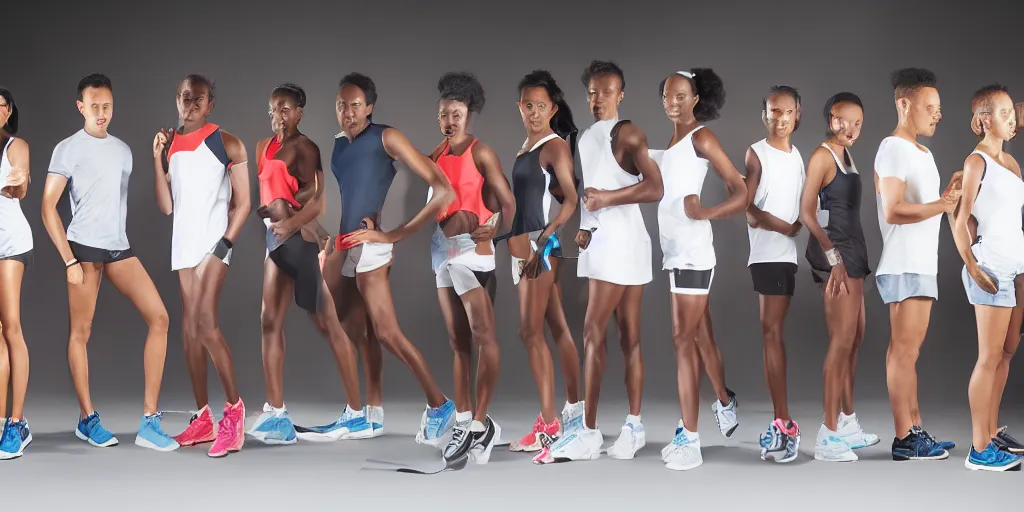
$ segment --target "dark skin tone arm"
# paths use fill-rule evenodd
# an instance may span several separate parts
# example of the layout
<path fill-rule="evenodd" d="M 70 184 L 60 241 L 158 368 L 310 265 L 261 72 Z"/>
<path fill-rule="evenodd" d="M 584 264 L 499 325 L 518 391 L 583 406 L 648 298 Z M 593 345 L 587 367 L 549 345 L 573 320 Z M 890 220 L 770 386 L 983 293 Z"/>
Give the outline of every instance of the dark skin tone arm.
<path fill-rule="evenodd" d="M 237 240 L 240 233 L 251 211 L 250 186 L 248 171 L 247 154 L 243 143 L 235 136 L 222 130 L 222 137 L 228 158 L 233 164 L 229 171 L 229 177 L 231 189 L 231 203 L 229 207 L 229 221 L 224 237 L 234 244 Z"/>
<path fill-rule="evenodd" d="M 12 171 L 10 174 L 6 183 L 0 184 L 3 196 L 20 200 L 25 198 L 31 179 L 29 170 L 30 168 L 30 153 L 28 144 L 22 139 L 18 138 L 11 142 L 8 148 L 8 159 L 12 167 Z M 2 141 L 6 145 L 6 140 Z"/>
<path fill-rule="evenodd" d="M 567 143 L 559 138 L 546 143 L 541 149 L 540 158 L 540 165 L 545 168 L 552 168 L 559 186 L 564 195 L 564 199 L 556 216 L 544 230 L 537 241 L 538 247 L 543 247 L 549 237 L 567 222 L 575 211 L 579 199 L 573 179 L 573 159 Z"/>
<path fill-rule="evenodd" d="M 698 155 L 708 160 L 725 184 L 729 197 L 723 202 L 711 207 L 702 207 L 698 195 L 691 195 L 684 198 L 684 206 L 687 216 L 695 220 L 713 220 L 726 218 L 745 209 L 748 205 L 747 188 L 742 176 L 727 157 L 717 137 L 709 129 L 703 129 L 696 132 L 692 138 L 695 149 Z"/>
<path fill-rule="evenodd" d="M 274 157 L 285 162 L 290 174 L 295 177 L 299 184 L 296 195 L 307 194 L 312 190 L 312 195 L 303 208 L 299 210 L 293 215 L 280 221 L 271 223 L 271 229 L 279 236 L 294 232 L 311 222 L 315 221 L 320 212 L 322 205 L 320 198 L 324 189 L 320 185 L 323 181 L 323 174 L 319 150 L 315 144 L 304 136 L 299 136 L 295 140 L 286 142 Z"/>
<path fill-rule="evenodd" d="M 516 211 L 515 199 L 509 183 L 503 174 L 499 159 L 494 151 L 482 142 L 478 141 L 472 148 L 474 162 L 484 178 L 485 184 L 497 198 L 501 206 L 500 210 L 501 220 L 500 224 L 491 228 L 481 225 L 472 235 L 475 242 L 485 241 L 493 238 L 500 228 L 503 233 L 511 230 L 512 224 Z M 479 219 L 484 222 L 488 219 Z"/>
<path fill-rule="evenodd" d="M 760 161 L 753 149 L 748 147 L 745 158 L 745 167 L 747 171 L 746 179 L 747 197 L 748 205 L 746 210 L 747 222 L 750 227 L 773 231 L 792 238 L 798 234 L 802 226 L 799 220 L 791 224 L 784 221 L 773 215 L 758 208 L 754 203 L 755 196 L 761 178 L 762 170 Z"/>
<path fill-rule="evenodd" d="M 827 186 L 836 176 L 835 162 L 830 151 L 820 146 L 812 154 L 806 169 L 806 179 L 800 202 L 800 218 L 812 237 L 818 242 L 823 251 L 827 252 L 834 248 L 827 234 L 819 223 L 817 217 L 818 194 L 822 187 Z M 837 297 L 840 291 L 847 291 L 845 265 L 840 263 L 832 267 L 832 272 L 826 286 L 826 292 L 832 297 Z"/>

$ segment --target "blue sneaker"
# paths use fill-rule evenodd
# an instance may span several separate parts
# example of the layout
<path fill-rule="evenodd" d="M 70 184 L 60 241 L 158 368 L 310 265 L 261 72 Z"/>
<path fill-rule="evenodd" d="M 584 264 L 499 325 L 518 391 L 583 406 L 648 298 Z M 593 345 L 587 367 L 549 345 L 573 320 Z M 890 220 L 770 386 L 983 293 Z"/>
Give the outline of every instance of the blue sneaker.
<path fill-rule="evenodd" d="M 443 437 L 451 430 L 455 423 L 455 406 L 453 401 L 448 400 L 437 408 L 432 408 L 428 407 L 424 412 L 421 421 L 421 427 L 416 436 L 416 442 L 422 444 L 433 446 L 440 446 L 443 442 Z"/>
<path fill-rule="evenodd" d="M 990 442 L 986 448 L 979 454 L 972 445 L 969 456 L 965 460 L 965 468 L 972 470 L 999 471 L 1019 471 L 1022 460 L 1021 456 L 1001 451 L 994 442 Z"/>
<path fill-rule="evenodd" d="M 313 442 L 331 442 L 339 440 L 362 439 L 373 437 L 373 428 L 366 418 L 365 409 L 355 410 L 346 405 L 345 411 L 332 423 L 326 425 L 307 427 L 295 426 L 296 435 L 301 440 Z"/>
<path fill-rule="evenodd" d="M 97 412 L 94 412 L 85 418 L 80 420 L 75 433 L 78 438 L 96 447 L 105 447 L 116 446 L 119 442 L 113 434 L 101 425 L 100 418 Z"/>
<path fill-rule="evenodd" d="M 152 415 L 143 415 L 140 421 L 140 427 L 135 442 L 136 445 L 142 447 L 164 452 L 174 451 L 180 446 L 178 442 L 168 435 L 162 430 L 160 422 L 161 418 L 161 414 L 157 413 Z"/>
<path fill-rule="evenodd" d="M 892 458 L 896 461 L 919 460 L 943 460 L 949 457 L 949 451 L 936 445 L 934 441 L 928 436 L 921 433 L 918 427 L 911 429 L 903 439 L 894 438 L 892 445 Z"/>
<path fill-rule="evenodd" d="M 286 408 L 276 409 L 268 403 L 264 404 L 263 412 L 247 433 L 251 437 L 265 444 L 274 445 L 286 445 L 296 443 L 297 437 L 294 425 Z"/>
<path fill-rule="evenodd" d="M 915 426 L 911 429 L 916 431 L 920 435 L 927 437 L 933 444 L 939 448 L 949 451 L 953 450 L 956 446 L 955 442 L 951 441 L 939 441 L 935 438 L 929 433 L 920 426 Z"/>

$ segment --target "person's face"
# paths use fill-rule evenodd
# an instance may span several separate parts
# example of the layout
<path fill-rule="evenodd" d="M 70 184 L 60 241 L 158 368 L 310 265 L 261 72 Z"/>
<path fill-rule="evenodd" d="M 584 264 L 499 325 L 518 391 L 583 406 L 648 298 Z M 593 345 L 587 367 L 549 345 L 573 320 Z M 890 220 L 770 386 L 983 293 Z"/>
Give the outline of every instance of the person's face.
<path fill-rule="evenodd" d="M 589 106 L 596 120 L 605 120 L 614 118 L 617 114 L 617 107 L 624 97 L 621 81 L 617 75 L 608 73 L 591 76 L 587 88 Z"/>
<path fill-rule="evenodd" d="M 190 81 L 185 81 L 179 88 L 176 100 L 179 117 L 185 122 L 201 122 L 205 120 L 213 109 L 213 102 L 210 98 L 209 89 L 206 85 L 200 84 L 194 84 Z"/>
<path fill-rule="evenodd" d="M 297 106 L 293 98 L 286 94 L 278 94 L 271 97 L 269 105 L 269 112 L 274 133 L 280 133 L 285 130 L 294 130 L 297 126 L 301 118 L 302 113 L 302 109 Z"/>
<path fill-rule="evenodd" d="M 787 137 L 791 135 L 795 129 L 801 114 L 800 110 L 793 96 L 787 93 L 779 93 L 769 97 L 766 103 L 765 116 L 765 120 L 769 133 L 775 137 Z"/>
<path fill-rule="evenodd" d="M 439 110 L 438 115 L 439 127 L 443 135 L 449 139 L 464 134 L 467 126 L 469 113 L 466 105 L 460 101 L 448 99 L 439 100 Z"/>
<path fill-rule="evenodd" d="M 0 128 L 3 128 L 7 123 L 13 111 L 13 106 L 8 103 L 7 99 L 0 95 Z"/>
<path fill-rule="evenodd" d="M 990 111 L 983 113 L 981 118 L 984 128 L 984 133 L 993 135 L 1000 140 L 1010 140 L 1014 136 L 1017 129 L 1016 118 L 1016 114 L 1012 100 L 1008 94 L 1004 92 L 1000 92 L 991 99 L 991 106 Z"/>
<path fill-rule="evenodd" d="M 340 88 L 336 98 L 336 114 L 339 125 L 342 130 L 351 133 L 356 133 L 364 127 L 368 118 L 373 113 L 373 105 L 368 105 L 366 101 L 365 94 L 362 89 L 354 85 L 346 84 Z"/>
<path fill-rule="evenodd" d="M 832 107 L 830 120 L 829 122 L 831 131 L 835 134 L 835 139 L 842 146 L 847 147 L 851 147 L 859 137 L 862 128 L 863 120 L 863 111 L 861 107 L 853 103 L 846 102 L 836 104 Z"/>
<path fill-rule="evenodd" d="M 77 102 L 78 109 L 85 119 L 86 125 L 105 132 L 108 127 L 113 115 L 113 98 L 111 89 L 104 87 L 88 87 L 82 91 L 82 99 Z"/>
<path fill-rule="evenodd" d="M 521 90 L 521 97 L 519 102 L 517 102 L 525 128 L 528 133 L 536 133 L 545 131 L 549 128 L 551 119 L 556 112 L 558 107 L 552 101 L 547 91 L 544 87 L 528 87 Z"/>
<path fill-rule="evenodd" d="M 933 87 L 923 87 L 909 97 L 899 100 L 904 103 L 901 107 L 906 115 L 910 125 L 920 136 L 930 137 L 934 135 L 937 125 L 942 117 L 940 99 L 937 89 Z"/>
<path fill-rule="evenodd" d="M 694 93 L 692 88 L 691 81 L 677 74 L 673 74 L 666 81 L 663 91 L 663 107 L 668 118 L 673 121 L 677 121 L 683 114 L 691 115 L 694 107 L 699 99 Z"/>

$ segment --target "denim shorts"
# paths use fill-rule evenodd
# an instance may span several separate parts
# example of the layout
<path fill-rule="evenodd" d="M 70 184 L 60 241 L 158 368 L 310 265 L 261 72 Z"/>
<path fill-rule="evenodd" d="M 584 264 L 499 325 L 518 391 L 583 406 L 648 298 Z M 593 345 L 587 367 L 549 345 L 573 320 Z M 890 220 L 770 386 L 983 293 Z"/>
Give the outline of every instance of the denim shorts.
<path fill-rule="evenodd" d="M 995 294 L 990 294 L 978 285 L 968 272 L 965 265 L 962 270 L 962 279 L 968 300 L 973 305 L 979 305 L 1012 308 L 1016 306 L 1015 287 L 1014 280 L 1016 276 L 1012 274 L 998 274 L 983 265 L 979 265 L 982 270 L 997 280 L 998 289 Z"/>
<path fill-rule="evenodd" d="M 907 299 L 917 297 L 938 299 L 938 292 L 937 279 L 935 275 L 929 275 L 910 273 L 898 274 L 875 275 L 876 283 L 880 296 L 885 304 L 902 302 Z"/>

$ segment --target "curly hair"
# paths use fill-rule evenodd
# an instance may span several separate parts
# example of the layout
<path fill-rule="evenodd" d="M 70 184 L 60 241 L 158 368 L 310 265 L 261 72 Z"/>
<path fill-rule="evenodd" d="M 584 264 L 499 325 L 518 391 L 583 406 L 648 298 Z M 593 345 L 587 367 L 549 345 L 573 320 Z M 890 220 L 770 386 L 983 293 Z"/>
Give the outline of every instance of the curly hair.
<path fill-rule="evenodd" d="M 522 78 L 517 86 L 520 95 L 525 88 L 541 87 L 546 90 L 552 102 L 558 107 L 557 111 L 551 119 L 550 123 L 551 127 L 563 140 L 579 130 L 574 123 L 571 110 L 564 98 L 564 93 L 557 84 L 551 73 L 545 70 L 535 70 Z"/>
<path fill-rule="evenodd" d="M 286 83 L 278 86 L 273 90 L 271 95 L 285 95 L 292 98 L 298 108 L 303 108 L 306 104 L 306 92 L 299 86 L 292 83 Z"/>
<path fill-rule="evenodd" d="M 458 101 L 466 105 L 469 112 L 474 113 L 480 113 L 484 107 L 485 101 L 484 91 L 480 82 L 473 74 L 466 72 L 448 72 L 439 79 L 437 86 L 439 94 L 441 100 L 449 100 Z"/>
<path fill-rule="evenodd" d="M 625 91 L 626 84 L 623 72 L 619 66 L 613 62 L 607 61 L 593 60 L 584 70 L 581 76 L 581 81 L 584 87 L 588 87 L 591 78 L 601 75 L 613 75 L 618 77 L 620 81 L 620 91 Z"/>
<path fill-rule="evenodd" d="M 937 78 L 934 72 L 927 69 L 919 68 L 903 68 L 893 72 L 891 78 L 891 83 L 894 90 L 894 94 L 896 99 L 912 96 L 923 87 L 937 87 Z"/>
<path fill-rule="evenodd" d="M 673 74 L 680 76 L 689 82 L 694 94 L 700 99 L 692 111 L 696 121 L 703 122 L 714 120 L 720 118 L 720 110 L 725 105 L 726 95 L 723 80 L 710 68 L 692 68 L 688 71 L 692 76 L 687 76 L 679 72 Z M 658 93 L 660 98 L 664 93 L 664 88 L 671 75 L 660 82 Z"/>

